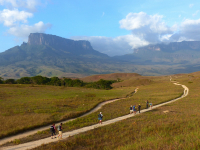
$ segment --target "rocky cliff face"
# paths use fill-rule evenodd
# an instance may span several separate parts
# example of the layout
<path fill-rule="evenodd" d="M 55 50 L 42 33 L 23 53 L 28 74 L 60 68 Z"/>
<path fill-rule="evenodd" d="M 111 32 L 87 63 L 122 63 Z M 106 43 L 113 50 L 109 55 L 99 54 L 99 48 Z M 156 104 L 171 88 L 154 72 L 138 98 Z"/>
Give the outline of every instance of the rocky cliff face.
<path fill-rule="evenodd" d="M 29 36 L 28 43 L 26 44 L 31 45 L 45 45 L 58 48 L 59 47 L 61 47 L 67 49 L 74 47 L 78 48 L 82 48 L 87 50 L 88 49 L 93 49 L 90 43 L 90 42 L 82 40 L 78 41 L 76 41 L 68 39 L 63 38 L 58 36 L 46 34 L 40 33 L 31 33 Z"/>

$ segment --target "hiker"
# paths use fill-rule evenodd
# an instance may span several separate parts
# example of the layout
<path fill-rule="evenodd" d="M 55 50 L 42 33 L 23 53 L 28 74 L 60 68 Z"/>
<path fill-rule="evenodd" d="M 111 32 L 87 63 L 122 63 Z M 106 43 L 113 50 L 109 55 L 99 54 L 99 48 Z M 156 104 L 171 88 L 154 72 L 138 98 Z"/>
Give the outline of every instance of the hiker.
<path fill-rule="evenodd" d="M 133 109 L 133 113 L 136 114 L 136 108 L 134 104 Z"/>
<path fill-rule="evenodd" d="M 147 99 L 146 101 L 146 109 L 148 109 L 149 105 L 149 103 Z"/>
<path fill-rule="evenodd" d="M 141 105 L 139 103 L 138 108 L 139 113 L 140 113 Z"/>
<path fill-rule="evenodd" d="M 54 135 L 54 138 L 56 138 L 55 134 L 56 135 L 55 131 L 56 132 L 55 124 L 54 124 L 50 127 L 51 137 L 52 140 Z"/>
<path fill-rule="evenodd" d="M 98 116 L 99 124 L 102 124 L 102 121 L 103 115 L 101 111 L 99 115 L 98 113 Z"/>
<path fill-rule="evenodd" d="M 62 123 L 60 123 L 60 125 L 58 127 L 59 135 L 58 133 L 57 139 L 59 139 L 59 136 L 61 140 L 62 138 Z"/>
<path fill-rule="evenodd" d="M 130 114 L 134 113 L 133 112 L 133 108 L 131 104 L 130 109 Z"/>
<path fill-rule="evenodd" d="M 152 103 L 149 103 L 150 107 L 151 110 L 153 105 Z"/>

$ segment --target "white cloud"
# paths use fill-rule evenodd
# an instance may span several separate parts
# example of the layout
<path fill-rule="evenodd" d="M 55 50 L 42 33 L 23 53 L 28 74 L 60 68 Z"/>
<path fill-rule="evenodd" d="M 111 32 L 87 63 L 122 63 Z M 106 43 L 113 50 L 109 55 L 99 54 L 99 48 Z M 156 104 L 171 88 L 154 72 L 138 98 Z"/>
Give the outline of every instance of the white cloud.
<path fill-rule="evenodd" d="M 99 36 L 93 36 L 89 37 L 85 36 L 75 37 L 71 37 L 72 39 L 77 40 L 88 40 L 91 44 L 94 49 L 98 51 L 106 54 L 110 56 L 121 55 L 132 53 L 133 53 L 133 49 L 139 47 L 148 45 L 149 43 L 145 41 L 143 41 L 137 37 L 135 37 L 132 35 L 125 35 L 123 36 L 119 36 L 115 38 Z"/>
<path fill-rule="evenodd" d="M 175 26 L 169 27 L 166 25 L 164 21 L 162 21 L 163 16 L 161 15 L 149 15 L 143 12 L 139 12 L 141 13 L 129 13 L 126 17 L 126 18 L 119 21 L 120 25 L 120 27 L 131 31 L 134 36 L 138 37 L 144 41 L 148 41 L 150 43 L 156 43 L 160 42 L 163 37 L 161 36 L 166 36 L 168 33 L 169 35 L 173 33 L 175 29 Z"/>
<path fill-rule="evenodd" d="M 199 11 L 198 9 L 194 14 L 192 14 L 193 17 L 197 15 Z"/>
<path fill-rule="evenodd" d="M 41 21 L 37 23 L 32 26 L 27 25 L 23 25 L 25 24 L 19 26 L 13 27 L 11 27 L 8 31 L 8 33 L 20 38 L 24 41 L 27 41 L 27 39 L 30 33 L 44 33 L 47 29 L 51 28 L 52 25 L 48 23 L 49 24 L 45 24 Z"/>
<path fill-rule="evenodd" d="M 23 11 L 19 11 L 18 9 L 11 10 L 5 9 L 2 11 L 0 11 L 0 22 L 3 22 L 6 27 L 7 25 L 7 27 L 15 25 L 16 22 L 20 22 L 27 23 L 27 18 L 29 18 L 33 16 L 33 14 L 28 12 Z"/>
<path fill-rule="evenodd" d="M 24 8 L 28 9 L 32 11 L 35 11 L 36 7 L 36 6 L 40 4 L 40 0 L 0 0 L 0 5 L 2 5 L 6 6 L 10 8 Z"/>
<path fill-rule="evenodd" d="M 47 29 L 51 28 L 52 25 L 48 23 L 46 24 L 45 24 L 41 21 L 32 25 L 28 25 L 28 19 L 32 17 L 33 17 L 33 13 L 36 9 L 37 6 L 41 4 L 40 1 L 42 0 L 0 0 L 0 5 L 7 7 L 7 9 L 2 9 L 4 10 L 0 11 L 0 23 L 1 23 L 5 24 L 3 25 L 10 28 L 7 31 L 7 33 L 15 36 L 17 40 L 18 41 L 22 41 L 20 40 L 26 41 L 30 33 L 41 32 L 39 33 L 44 33 Z"/>
<path fill-rule="evenodd" d="M 178 32 L 173 34 L 170 39 L 170 41 L 184 41 L 182 40 L 189 41 L 200 41 L 200 19 L 195 20 L 185 19 L 181 24 L 179 27 L 179 31 Z"/>
<path fill-rule="evenodd" d="M 189 6 L 191 9 L 194 5 L 195 4 L 190 4 Z"/>

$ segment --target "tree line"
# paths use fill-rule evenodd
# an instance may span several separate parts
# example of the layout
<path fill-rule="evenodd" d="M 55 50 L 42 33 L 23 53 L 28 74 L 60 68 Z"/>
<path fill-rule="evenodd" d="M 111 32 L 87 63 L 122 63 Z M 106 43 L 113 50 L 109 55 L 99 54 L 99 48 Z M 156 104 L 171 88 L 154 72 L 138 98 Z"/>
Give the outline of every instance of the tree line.
<path fill-rule="evenodd" d="M 15 80 L 16 79 L 8 79 L 4 80 L 1 76 L 0 79 L 0 84 L 29 84 L 46 85 L 62 86 L 71 87 L 83 87 L 99 89 L 112 89 L 112 88 L 111 84 L 115 82 L 119 82 L 116 80 L 106 80 L 100 79 L 99 81 L 95 82 L 83 82 L 82 80 L 78 79 L 65 78 L 51 77 L 51 78 L 40 76 L 42 75 L 37 75 L 39 76 L 29 77 L 23 77 L 19 79 Z"/>

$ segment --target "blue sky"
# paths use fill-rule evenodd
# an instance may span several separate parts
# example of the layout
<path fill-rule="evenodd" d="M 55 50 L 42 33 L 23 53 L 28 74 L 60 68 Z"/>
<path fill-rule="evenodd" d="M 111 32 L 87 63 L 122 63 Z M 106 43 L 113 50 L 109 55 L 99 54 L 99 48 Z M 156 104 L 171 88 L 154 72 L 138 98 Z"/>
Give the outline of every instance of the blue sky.
<path fill-rule="evenodd" d="M 134 0 L 66 0 L 0 0 L 0 39 L 1 43 L 0 52 L 2 52 L 17 45 L 21 45 L 23 41 L 27 42 L 29 34 L 37 32 L 51 34 L 75 40 L 89 40 L 94 49 L 111 56 L 132 53 L 134 49 L 143 46 L 150 44 L 154 44 L 162 42 L 180 42 L 184 40 L 187 41 L 200 41 L 200 1 L 194 0 L 140 0 L 142 1 Z"/>

